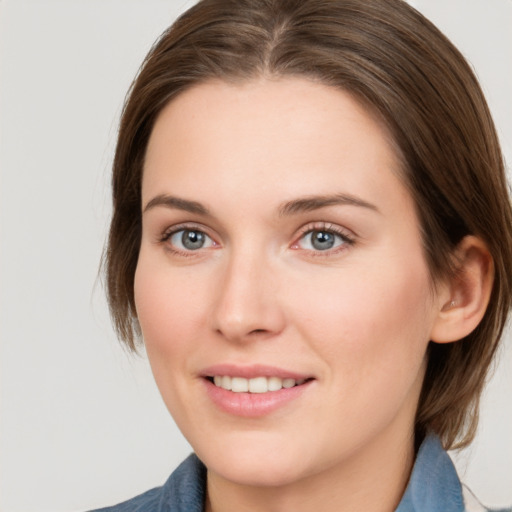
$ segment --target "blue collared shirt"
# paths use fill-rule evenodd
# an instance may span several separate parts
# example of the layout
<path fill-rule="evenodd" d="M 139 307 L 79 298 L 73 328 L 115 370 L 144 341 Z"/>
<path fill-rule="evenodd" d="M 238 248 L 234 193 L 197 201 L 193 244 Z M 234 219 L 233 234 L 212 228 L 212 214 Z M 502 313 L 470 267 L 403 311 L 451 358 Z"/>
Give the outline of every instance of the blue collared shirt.
<path fill-rule="evenodd" d="M 491 511 L 479 503 L 469 490 L 461 484 L 451 459 L 442 447 L 438 438 L 432 435 L 426 438 L 420 447 L 409 482 L 403 497 L 395 512 L 486 512 Z M 206 468 L 193 453 L 174 471 L 164 485 L 150 490 L 132 499 L 112 507 L 99 509 L 93 512 L 203 512 L 206 488 Z M 512 512 L 512 509 L 503 509 L 498 512 Z"/>

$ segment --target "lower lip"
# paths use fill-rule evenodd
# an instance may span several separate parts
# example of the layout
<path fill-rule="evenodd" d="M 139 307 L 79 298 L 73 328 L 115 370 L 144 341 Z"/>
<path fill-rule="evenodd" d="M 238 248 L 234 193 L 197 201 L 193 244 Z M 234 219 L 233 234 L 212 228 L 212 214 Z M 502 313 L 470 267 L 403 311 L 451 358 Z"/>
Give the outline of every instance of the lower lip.
<path fill-rule="evenodd" d="M 313 381 L 307 381 L 301 385 L 295 386 L 291 388 L 282 388 L 281 390 L 264 393 L 251 393 L 247 392 L 237 393 L 229 391 L 217 386 L 207 379 L 203 379 L 205 383 L 206 390 L 209 397 L 214 403 L 218 407 L 223 411 L 233 415 L 250 418 L 253 418 L 267 415 L 279 409 L 302 395 L 310 386 Z"/>

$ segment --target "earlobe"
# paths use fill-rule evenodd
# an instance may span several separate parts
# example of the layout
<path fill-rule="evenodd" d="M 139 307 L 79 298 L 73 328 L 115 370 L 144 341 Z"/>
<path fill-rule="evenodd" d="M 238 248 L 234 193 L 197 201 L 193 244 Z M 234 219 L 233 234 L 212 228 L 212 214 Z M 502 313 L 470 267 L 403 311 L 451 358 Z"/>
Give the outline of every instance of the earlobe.
<path fill-rule="evenodd" d="M 473 236 L 466 236 L 459 244 L 454 255 L 456 259 L 456 273 L 450 277 L 444 287 L 444 291 L 439 297 L 439 311 L 434 323 L 431 334 L 431 341 L 439 343 L 448 343 L 462 339 L 473 331 L 483 318 L 489 302 L 494 280 L 494 267 L 492 257 L 486 245 L 480 238 Z"/>

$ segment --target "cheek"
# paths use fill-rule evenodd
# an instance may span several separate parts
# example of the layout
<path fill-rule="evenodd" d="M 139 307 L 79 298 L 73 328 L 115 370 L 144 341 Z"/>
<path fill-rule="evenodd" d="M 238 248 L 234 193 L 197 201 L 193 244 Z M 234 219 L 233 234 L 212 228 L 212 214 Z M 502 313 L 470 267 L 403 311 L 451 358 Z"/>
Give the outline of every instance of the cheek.
<path fill-rule="evenodd" d="M 145 344 L 152 367 L 156 359 L 166 360 L 166 358 L 151 357 L 158 356 L 171 355 L 179 353 L 187 346 L 186 340 L 191 338 L 189 333 L 197 323 L 197 319 L 193 317 L 198 311 L 198 297 L 193 287 L 187 288 L 187 279 L 182 279 L 170 271 L 167 265 L 159 263 L 158 260 L 146 258 L 142 250 L 135 275 L 134 288 L 135 305 Z M 169 361 L 173 360 L 172 356 Z"/>
<path fill-rule="evenodd" d="M 303 336 L 315 340 L 315 346 L 325 360 L 336 362 L 335 374 L 341 376 L 351 374 L 350 382 L 356 387 L 364 382 L 365 387 L 369 382 L 380 385 L 394 377 L 411 379 L 420 368 L 428 344 L 432 321 L 432 301 L 429 289 L 429 274 L 421 258 L 415 263 L 412 257 L 408 262 L 395 260 L 396 264 L 383 267 L 367 265 L 364 272 L 352 271 L 340 272 L 337 278 L 317 281 L 308 291 L 307 307 L 298 306 L 295 323 L 301 326 Z M 293 293 L 298 304 L 299 291 Z"/>

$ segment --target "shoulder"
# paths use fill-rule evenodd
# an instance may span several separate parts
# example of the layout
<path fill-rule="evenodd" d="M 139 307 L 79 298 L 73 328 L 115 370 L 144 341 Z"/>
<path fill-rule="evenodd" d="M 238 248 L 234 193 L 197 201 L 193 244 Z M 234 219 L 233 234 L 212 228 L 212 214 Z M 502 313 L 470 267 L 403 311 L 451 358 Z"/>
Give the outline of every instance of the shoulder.
<path fill-rule="evenodd" d="M 89 512 L 202 512 L 205 494 L 206 480 L 206 468 L 193 453 L 173 472 L 162 487 L 157 487 L 135 497 L 116 505 L 95 510 Z"/>
<path fill-rule="evenodd" d="M 396 512 L 432 512 L 436 511 L 451 512 L 512 512 L 512 509 L 492 510 L 482 505 L 468 488 L 461 483 L 452 461 L 447 452 L 443 449 L 439 440 L 435 435 L 429 435 L 424 441 L 420 447 L 406 491 Z"/>

